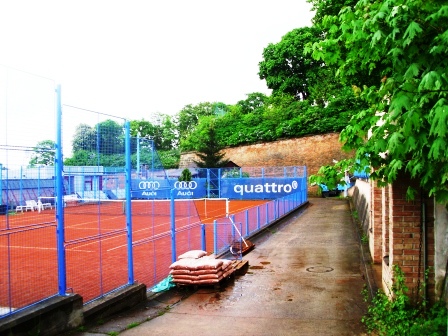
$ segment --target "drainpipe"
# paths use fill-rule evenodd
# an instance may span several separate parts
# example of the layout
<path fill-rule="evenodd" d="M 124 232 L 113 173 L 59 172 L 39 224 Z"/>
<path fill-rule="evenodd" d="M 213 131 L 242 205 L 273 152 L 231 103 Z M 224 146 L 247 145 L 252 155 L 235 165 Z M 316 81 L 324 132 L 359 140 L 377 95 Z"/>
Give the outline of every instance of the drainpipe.
<path fill-rule="evenodd" d="M 423 299 L 425 303 L 427 300 L 427 281 L 426 277 L 427 263 L 427 245 L 426 214 L 426 205 L 422 197 L 421 203 L 422 209 L 421 208 L 422 214 L 422 219 L 421 223 L 422 227 L 422 234 L 423 240 L 422 238 L 423 268 Z"/>

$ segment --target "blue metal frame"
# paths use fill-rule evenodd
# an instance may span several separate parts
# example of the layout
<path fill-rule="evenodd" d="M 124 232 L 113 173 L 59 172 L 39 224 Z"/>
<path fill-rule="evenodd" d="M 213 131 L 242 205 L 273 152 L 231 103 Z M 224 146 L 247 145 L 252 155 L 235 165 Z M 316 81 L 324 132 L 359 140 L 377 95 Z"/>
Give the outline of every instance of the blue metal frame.
<path fill-rule="evenodd" d="M 126 202 L 125 206 L 126 218 L 127 242 L 128 264 L 128 283 L 133 285 L 134 281 L 133 254 L 133 248 L 132 241 L 133 243 L 132 232 L 132 216 L 131 193 L 131 178 L 132 168 L 131 164 L 130 133 L 130 125 L 129 121 L 125 121 L 125 151 L 126 161 L 125 176 L 127 182 L 125 188 Z"/>
<path fill-rule="evenodd" d="M 66 267 L 65 248 L 64 244 L 65 238 L 64 218 L 63 185 L 63 178 L 62 174 L 63 170 L 62 151 L 62 114 L 61 91 L 60 85 L 58 85 L 56 89 L 57 111 L 57 123 L 56 146 L 56 157 L 55 161 L 56 173 L 56 210 L 57 232 L 57 247 L 58 269 L 58 292 L 60 296 L 66 295 L 67 288 L 66 281 Z"/>

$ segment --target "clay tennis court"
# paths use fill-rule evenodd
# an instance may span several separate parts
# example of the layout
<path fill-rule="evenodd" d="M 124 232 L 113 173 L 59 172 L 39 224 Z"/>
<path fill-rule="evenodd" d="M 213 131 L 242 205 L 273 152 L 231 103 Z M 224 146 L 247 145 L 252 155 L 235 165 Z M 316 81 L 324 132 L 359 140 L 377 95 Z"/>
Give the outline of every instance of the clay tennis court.
<path fill-rule="evenodd" d="M 84 205 L 71 205 L 64 208 L 64 223 L 66 274 L 66 291 L 81 294 L 85 303 L 128 283 L 128 236 L 126 228 L 125 204 L 118 202 L 109 204 L 107 209 L 98 204 Z M 54 208 L 36 212 L 23 212 L 0 217 L 0 307 L 20 308 L 58 293 L 58 272 L 65 273 L 58 266 L 56 213 Z M 134 281 L 145 283 L 149 289 L 167 276 L 172 259 L 171 221 L 169 207 L 165 203 L 155 216 L 150 214 L 154 205 L 147 202 L 132 202 L 132 237 L 133 271 Z M 195 202 L 194 208 L 186 209 L 176 207 L 176 251 L 178 255 L 188 250 L 201 248 L 202 224 L 205 224 L 206 251 L 213 254 L 213 221 L 226 216 L 226 212 L 233 214 L 252 209 L 269 201 L 232 200 L 227 202 Z"/>

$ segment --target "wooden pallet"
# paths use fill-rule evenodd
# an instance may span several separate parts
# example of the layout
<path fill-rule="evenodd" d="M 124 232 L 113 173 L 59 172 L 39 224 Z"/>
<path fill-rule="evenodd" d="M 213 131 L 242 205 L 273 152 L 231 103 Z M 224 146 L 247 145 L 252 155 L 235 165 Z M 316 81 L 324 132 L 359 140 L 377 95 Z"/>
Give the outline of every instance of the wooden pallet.
<path fill-rule="evenodd" d="M 223 278 L 218 282 L 209 283 L 193 284 L 175 283 L 177 288 L 193 288 L 193 290 L 197 290 L 200 288 L 214 287 L 212 288 L 217 289 L 223 288 L 227 286 L 229 282 L 234 281 L 235 277 L 235 271 L 228 275 L 227 277 Z"/>
<path fill-rule="evenodd" d="M 235 275 L 245 275 L 249 268 L 249 264 L 248 260 L 234 260 L 232 264 L 232 268 L 233 266 L 235 270 Z"/>

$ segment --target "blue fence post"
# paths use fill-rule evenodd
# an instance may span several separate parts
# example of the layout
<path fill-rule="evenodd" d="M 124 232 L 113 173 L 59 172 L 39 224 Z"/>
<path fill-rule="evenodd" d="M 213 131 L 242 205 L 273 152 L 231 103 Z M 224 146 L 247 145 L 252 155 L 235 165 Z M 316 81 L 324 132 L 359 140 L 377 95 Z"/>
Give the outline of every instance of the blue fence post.
<path fill-rule="evenodd" d="M 221 182 L 222 170 L 220 167 L 218 170 L 218 198 L 221 198 Z"/>
<path fill-rule="evenodd" d="M 126 120 L 125 123 L 125 173 L 126 182 L 125 185 L 126 209 L 125 207 L 126 217 L 127 240 L 128 258 L 128 284 L 134 284 L 133 254 L 133 250 L 132 225 L 132 210 L 131 197 L 132 175 L 131 155 L 130 144 L 130 122 Z"/>
<path fill-rule="evenodd" d="M 65 246 L 64 247 L 65 235 L 64 227 L 65 223 L 64 219 L 63 184 L 63 178 L 62 174 L 63 170 L 62 151 L 62 114 L 61 91 L 61 86 L 57 84 L 56 91 L 56 96 L 57 104 L 56 102 L 57 114 L 56 139 L 55 167 L 56 179 L 56 204 L 57 240 L 58 277 L 58 294 L 62 296 L 66 295 L 66 269 Z"/>
<path fill-rule="evenodd" d="M 37 180 L 38 184 L 37 186 L 38 188 L 38 201 L 40 196 L 41 196 L 40 187 L 40 171 L 41 167 L 38 167 L 38 182 Z M 0 203 L 1 205 L 1 201 L 0 199 Z"/>
<path fill-rule="evenodd" d="M 279 203 L 278 199 L 275 199 L 274 202 L 274 219 L 275 221 L 278 217 L 278 212 L 279 212 L 278 208 Z"/>
<path fill-rule="evenodd" d="M 206 184 L 207 186 L 207 197 L 210 198 L 210 190 L 211 186 L 210 177 L 210 171 L 207 167 L 206 173 L 207 171 L 207 180 Z"/>
<path fill-rule="evenodd" d="M 307 169 L 305 165 L 304 168 L 304 181 L 305 187 L 304 186 L 305 196 L 304 202 L 305 201 L 307 200 L 308 191 L 307 176 Z"/>
<path fill-rule="evenodd" d="M 21 165 L 20 168 L 20 201 L 22 205 L 24 203 L 23 188 L 23 170 L 22 172 L 23 167 Z"/>
<path fill-rule="evenodd" d="M 268 204 L 270 203 L 266 203 L 265 207 L 266 209 L 266 221 L 265 225 L 267 225 L 269 222 L 269 209 Z"/>
<path fill-rule="evenodd" d="M 279 219 L 277 218 L 281 217 L 282 213 L 281 211 L 283 198 L 278 198 L 280 199 L 276 199 L 276 214 L 275 219 Z"/>
<path fill-rule="evenodd" d="M 206 229 L 205 224 L 201 224 L 201 247 L 203 251 L 206 251 Z"/>
<path fill-rule="evenodd" d="M 249 236 L 250 233 L 249 228 L 249 212 L 247 209 L 245 212 L 245 222 L 246 236 Z"/>
<path fill-rule="evenodd" d="M 170 203 L 171 223 L 171 238 L 172 256 L 172 260 L 173 264 L 175 262 L 177 258 L 176 245 L 176 235 L 175 228 L 176 230 L 175 223 L 175 207 L 174 190 L 176 189 L 171 189 L 170 192 L 171 199 Z"/>
<path fill-rule="evenodd" d="M 217 228 L 217 222 L 215 219 L 213 223 L 214 225 L 214 231 L 213 229 L 214 233 L 213 235 L 214 239 L 213 239 L 214 241 L 214 254 L 216 254 L 218 250 L 218 244 L 217 233 L 218 235 Z"/>

